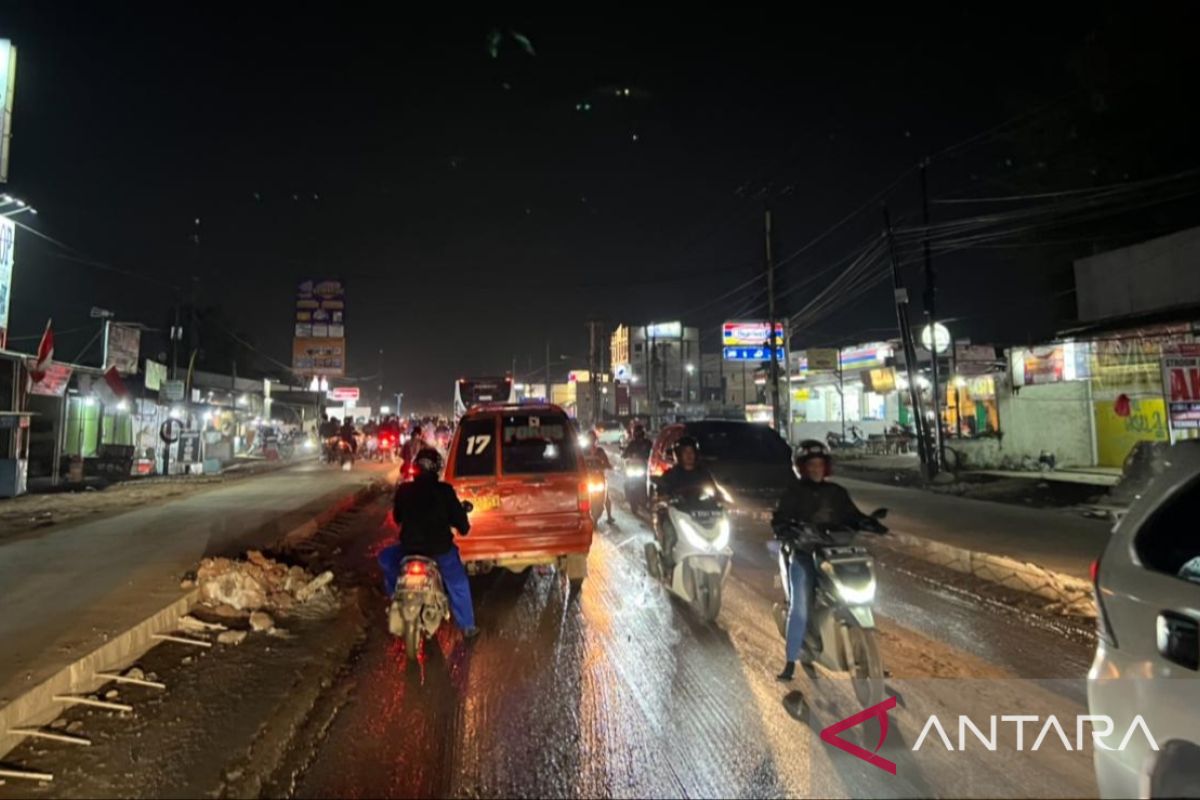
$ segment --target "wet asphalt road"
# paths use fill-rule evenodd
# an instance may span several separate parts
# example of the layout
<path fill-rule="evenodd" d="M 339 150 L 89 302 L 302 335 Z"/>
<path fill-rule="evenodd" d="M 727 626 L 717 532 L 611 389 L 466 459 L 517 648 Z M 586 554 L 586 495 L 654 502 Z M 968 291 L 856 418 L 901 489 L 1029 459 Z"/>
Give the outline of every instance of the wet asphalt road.
<path fill-rule="evenodd" d="M 468 645 L 447 625 L 426 648 L 422 666 L 406 668 L 402 646 L 385 633 L 382 605 L 363 649 L 331 696 L 335 699 L 322 735 L 298 744 L 290 781 L 276 789 L 300 797 L 586 797 L 963 796 L 1077 796 L 1095 794 L 1089 753 L 964 754 L 910 749 L 928 713 L 1011 713 L 1022 706 L 1034 713 L 1082 714 L 1082 678 L 1091 654 L 1086 646 L 922 580 L 913 573 L 882 570 L 879 604 L 884 662 L 892 672 L 888 692 L 901 700 L 881 753 L 900 765 L 893 776 L 825 745 L 816 732 L 861 709 L 847 681 L 820 671 L 785 687 L 772 678 L 780 665 L 781 642 L 768 613 L 776 596 L 774 559 L 764 531 L 742 531 L 720 619 L 711 627 L 702 624 L 647 577 L 641 550 L 649 529 L 617 502 L 617 522 L 597 533 L 582 593 L 571 597 L 557 575 L 495 573 L 472 580 L 482 637 Z M 810 708 L 803 721 L 793 716 L 802 695 Z M 370 572 L 369 541 L 362 541 L 362 569 Z M 878 728 L 867 728 L 865 744 L 874 750 Z M 1069 678 L 1055 685 L 1018 678 Z"/>

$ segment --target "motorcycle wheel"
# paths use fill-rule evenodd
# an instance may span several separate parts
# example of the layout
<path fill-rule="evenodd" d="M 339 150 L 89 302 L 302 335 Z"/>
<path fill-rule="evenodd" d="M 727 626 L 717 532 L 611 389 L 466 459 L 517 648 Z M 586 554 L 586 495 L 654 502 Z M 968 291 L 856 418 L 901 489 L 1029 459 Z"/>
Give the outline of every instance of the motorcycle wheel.
<path fill-rule="evenodd" d="M 421 637 L 421 633 L 419 625 L 415 621 L 406 627 L 404 638 L 405 644 L 406 660 L 411 664 L 417 660 Z"/>
<path fill-rule="evenodd" d="M 694 603 L 699 615 L 705 623 L 713 623 L 719 615 L 722 596 L 722 589 L 721 576 L 705 573 L 703 577 L 695 582 L 695 594 Z"/>
<path fill-rule="evenodd" d="M 644 546 L 644 550 L 647 566 L 648 573 L 656 580 L 662 578 L 662 574 L 661 561 L 657 547 L 654 542 L 647 542 Z"/>
<path fill-rule="evenodd" d="M 847 660 L 857 700 L 865 707 L 873 706 L 883 701 L 885 688 L 884 683 L 884 670 L 874 631 L 852 626 L 847 629 Z"/>

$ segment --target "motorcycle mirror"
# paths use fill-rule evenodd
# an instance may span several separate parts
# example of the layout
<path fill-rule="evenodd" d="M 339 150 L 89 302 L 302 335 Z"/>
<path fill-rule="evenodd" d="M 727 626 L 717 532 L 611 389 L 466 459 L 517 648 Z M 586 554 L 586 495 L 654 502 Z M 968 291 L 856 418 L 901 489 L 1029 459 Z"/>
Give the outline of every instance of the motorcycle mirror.
<path fill-rule="evenodd" d="M 877 520 L 885 519 L 888 513 L 888 508 L 879 508 L 872 512 L 871 512 L 870 516 Z"/>
<path fill-rule="evenodd" d="M 469 515 L 474 509 L 473 503 L 469 501 L 463 501 L 462 505 L 464 509 Z"/>

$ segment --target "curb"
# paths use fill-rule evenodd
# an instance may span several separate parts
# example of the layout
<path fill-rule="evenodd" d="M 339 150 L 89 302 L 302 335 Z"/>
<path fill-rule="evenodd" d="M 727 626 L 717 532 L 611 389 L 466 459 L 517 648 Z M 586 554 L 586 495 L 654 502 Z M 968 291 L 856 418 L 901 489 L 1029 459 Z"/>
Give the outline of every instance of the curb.
<path fill-rule="evenodd" d="M 27 738 L 21 734 L 9 733 L 14 728 L 42 726 L 54 720 L 63 710 L 53 699 L 59 695 L 79 695 L 93 692 L 112 679 L 98 677 L 97 673 L 123 669 L 159 643 L 153 636 L 177 630 L 179 619 L 187 614 L 197 605 L 200 595 L 199 588 L 182 594 L 150 616 L 64 667 L 40 684 L 27 690 L 0 709 L 0 759 Z M 285 544 L 294 544 L 313 534 L 318 528 L 339 514 L 383 491 L 393 482 L 395 470 L 344 496 L 306 522 L 283 535 L 279 541 Z"/>
<path fill-rule="evenodd" d="M 966 549 L 929 539 L 893 532 L 884 544 L 937 566 L 949 569 L 1010 589 L 1033 595 L 1050 601 L 1058 612 L 1079 616 L 1095 618 L 1096 614 L 1092 585 L 1089 581 L 1009 557 Z"/>

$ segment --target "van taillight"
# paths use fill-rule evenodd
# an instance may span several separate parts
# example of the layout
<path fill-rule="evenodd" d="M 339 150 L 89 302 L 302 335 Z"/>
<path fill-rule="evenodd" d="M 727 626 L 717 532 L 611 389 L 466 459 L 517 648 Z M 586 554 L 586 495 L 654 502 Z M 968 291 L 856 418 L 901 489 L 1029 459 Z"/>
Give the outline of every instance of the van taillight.
<path fill-rule="evenodd" d="M 579 484 L 578 493 L 578 507 L 580 512 L 590 512 L 590 506 L 591 504 L 589 486 L 588 481 L 584 481 Z"/>
<path fill-rule="evenodd" d="M 1098 557 L 1091 563 L 1089 571 L 1094 591 L 1094 600 L 1097 612 L 1097 636 L 1109 646 L 1116 649 L 1117 643 L 1102 600 L 1099 584 L 1100 560 Z"/>

